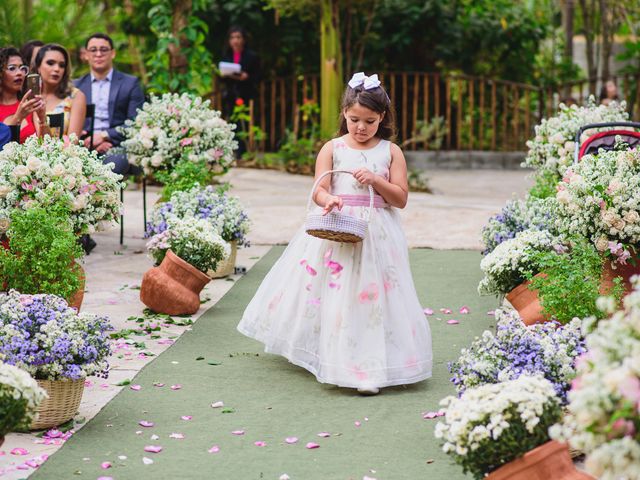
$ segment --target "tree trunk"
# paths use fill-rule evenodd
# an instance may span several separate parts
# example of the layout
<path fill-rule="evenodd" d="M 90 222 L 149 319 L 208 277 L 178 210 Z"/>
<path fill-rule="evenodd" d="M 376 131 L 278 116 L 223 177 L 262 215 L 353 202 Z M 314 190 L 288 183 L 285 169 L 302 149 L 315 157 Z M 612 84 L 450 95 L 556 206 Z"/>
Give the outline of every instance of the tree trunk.
<path fill-rule="evenodd" d="M 147 72 L 143 57 L 140 50 L 139 39 L 136 35 L 128 35 L 130 53 L 133 61 L 132 66 L 134 72 L 141 80 L 143 84 L 147 84 Z M 136 13 L 133 5 L 132 0 L 124 0 L 124 8 L 127 15 L 132 16 Z"/>
<path fill-rule="evenodd" d="M 342 58 L 340 45 L 339 12 L 338 0 L 321 0 L 321 69 L 321 133 L 324 138 L 329 138 L 336 132 L 340 110 L 340 99 L 342 92 L 343 82 Z"/>
<path fill-rule="evenodd" d="M 589 93 L 595 95 L 597 74 L 598 66 L 594 47 L 595 31 L 595 0 L 580 0 L 581 11 L 583 20 L 583 24 L 586 46 L 587 67 L 589 82 Z"/>
<path fill-rule="evenodd" d="M 192 0 L 174 0 L 172 23 L 172 34 L 173 38 L 177 39 L 178 43 L 170 43 L 168 48 L 170 57 L 170 70 L 172 74 L 177 73 L 179 74 L 186 73 L 188 69 L 188 60 L 183 53 L 188 46 L 188 41 L 184 35 L 183 30 L 188 26 L 188 20 L 192 10 Z"/>
<path fill-rule="evenodd" d="M 562 8 L 562 22 L 564 33 L 564 50 L 563 54 L 564 58 L 567 63 L 573 63 L 573 51 L 574 21 L 575 4 L 573 0 L 564 0 Z M 564 97 L 568 97 L 571 93 L 570 86 L 566 85 L 563 94 Z"/>
<path fill-rule="evenodd" d="M 611 12 L 609 12 L 609 6 L 607 0 L 599 0 L 600 7 L 601 27 L 602 43 L 601 54 L 602 76 L 604 82 L 610 77 L 610 59 L 612 50 L 613 38 Z"/>

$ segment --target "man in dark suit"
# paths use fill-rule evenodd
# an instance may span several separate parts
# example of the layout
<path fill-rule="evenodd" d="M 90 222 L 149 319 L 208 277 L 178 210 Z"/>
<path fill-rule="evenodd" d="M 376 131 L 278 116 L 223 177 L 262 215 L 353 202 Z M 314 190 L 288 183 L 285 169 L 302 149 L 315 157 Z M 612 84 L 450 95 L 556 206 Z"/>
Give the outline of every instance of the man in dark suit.
<path fill-rule="evenodd" d="M 114 69 L 113 62 L 116 54 L 112 40 L 108 35 L 101 33 L 95 33 L 88 38 L 86 44 L 90 73 L 74 81 L 75 86 L 85 94 L 88 104 L 95 103 L 93 146 L 96 151 L 103 155 L 104 163 L 113 162 L 115 173 L 126 174 L 129 170 L 129 164 L 125 154 L 109 154 L 110 148 L 119 145 L 124 138 L 122 134 L 115 128 L 124 124 L 126 119 L 133 119 L 145 101 L 141 87 L 137 78 Z M 88 137 L 85 141 L 85 146 L 91 145 Z M 90 125 L 86 122 L 85 129 Z"/>
<path fill-rule="evenodd" d="M 3 146 L 11 141 L 11 132 L 9 127 L 3 123 L 0 123 L 0 150 L 2 150 Z"/>

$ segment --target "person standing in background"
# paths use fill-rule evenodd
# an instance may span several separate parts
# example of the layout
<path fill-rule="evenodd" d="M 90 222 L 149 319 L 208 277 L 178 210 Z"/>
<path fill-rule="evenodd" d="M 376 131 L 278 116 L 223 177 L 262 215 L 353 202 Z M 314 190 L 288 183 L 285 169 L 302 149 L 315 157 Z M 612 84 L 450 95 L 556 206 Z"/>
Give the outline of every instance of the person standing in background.
<path fill-rule="evenodd" d="M 34 67 L 35 58 L 40 48 L 45 45 L 43 41 L 37 40 L 30 40 L 23 45 L 20 49 L 20 54 L 31 70 L 35 70 Z"/>

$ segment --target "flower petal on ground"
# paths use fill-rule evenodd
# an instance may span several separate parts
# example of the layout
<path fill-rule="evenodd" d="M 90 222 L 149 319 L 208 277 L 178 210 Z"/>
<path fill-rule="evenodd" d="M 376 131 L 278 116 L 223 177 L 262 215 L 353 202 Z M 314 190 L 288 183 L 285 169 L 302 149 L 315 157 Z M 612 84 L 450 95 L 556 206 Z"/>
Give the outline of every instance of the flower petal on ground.
<path fill-rule="evenodd" d="M 459 321 L 454 319 L 452 319 L 447 321 L 447 324 L 452 325 L 460 324 L 459 323 Z"/>
<path fill-rule="evenodd" d="M 289 444 L 293 444 L 298 442 L 298 438 L 296 437 L 287 437 L 285 440 L 285 442 Z"/>
<path fill-rule="evenodd" d="M 139 420 L 139 425 L 143 426 L 144 427 L 152 427 L 154 426 L 154 422 L 147 421 L 145 420 L 141 420 L 140 422 Z"/>
<path fill-rule="evenodd" d="M 179 390 L 183 387 L 181 385 L 177 384 L 176 385 L 172 385 L 170 388 L 173 390 Z"/>
<path fill-rule="evenodd" d="M 27 450 L 23 448 L 15 448 L 10 451 L 10 452 L 12 455 L 16 455 L 20 456 L 27 455 L 29 454 L 28 450 Z"/>
<path fill-rule="evenodd" d="M 140 391 L 142 389 L 141 385 L 139 385 L 135 384 L 137 385 L 132 385 L 131 384 L 130 389 L 136 391 Z"/>
<path fill-rule="evenodd" d="M 243 430 L 238 430 L 230 432 L 234 435 L 244 435 L 245 431 Z"/>
<path fill-rule="evenodd" d="M 266 446 L 266 442 L 262 441 L 256 441 L 255 440 L 254 445 L 260 447 L 264 447 Z"/>
<path fill-rule="evenodd" d="M 183 415 L 185 416 L 181 416 L 181 419 L 185 421 L 189 421 L 192 420 L 193 417 L 190 415 Z"/>
<path fill-rule="evenodd" d="M 155 462 L 151 459 L 147 457 L 143 457 L 142 460 L 145 465 L 149 465 L 154 463 Z"/>
<path fill-rule="evenodd" d="M 171 438 L 176 439 L 183 439 L 185 438 L 184 434 L 180 433 L 172 433 L 168 436 Z"/>
<path fill-rule="evenodd" d="M 102 462 L 101 464 L 101 468 L 104 469 L 108 469 L 112 467 L 112 465 L 111 463 L 107 461 L 108 462 Z"/>
<path fill-rule="evenodd" d="M 329 437 L 332 435 L 328 432 L 321 432 L 317 434 L 318 437 L 322 437 L 324 438 Z"/>
<path fill-rule="evenodd" d="M 306 448 L 309 449 L 315 449 L 320 447 L 320 445 L 316 443 L 312 442 L 310 442 L 306 444 Z"/>
<path fill-rule="evenodd" d="M 144 451 L 146 452 L 155 453 L 159 453 L 161 452 L 163 448 L 162 446 L 152 445 L 148 445 L 144 447 Z"/>
<path fill-rule="evenodd" d="M 209 450 L 208 448 L 208 453 L 217 453 L 221 450 L 220 449 L 218 445 L 213 445 Z"/>
<path fill-rule="evenodd" d="M 212 409 L 213 408 L 219 408 L 224 407 L 224 402 L 220 401 L 218 401 L 211 404 Z"/>
<path fill-rule="evenodd" d="M 425 308 L 423 311 L 425 315 L 432 315 L 434 314 L 434 310 L 430 308 Z"/>
<path fill-rule="evenodd" d="M 354 424 L 356 427 L 360 427 L 361 426 L 361 422 L 359 421 L 355 421 Z"/>
<path fill-rule="evenodd" d="M 459 311 L 460 314 L 469 314 L 470 312 L 470 310 L 468 306 L 464 306 L 460 308 Z"/>

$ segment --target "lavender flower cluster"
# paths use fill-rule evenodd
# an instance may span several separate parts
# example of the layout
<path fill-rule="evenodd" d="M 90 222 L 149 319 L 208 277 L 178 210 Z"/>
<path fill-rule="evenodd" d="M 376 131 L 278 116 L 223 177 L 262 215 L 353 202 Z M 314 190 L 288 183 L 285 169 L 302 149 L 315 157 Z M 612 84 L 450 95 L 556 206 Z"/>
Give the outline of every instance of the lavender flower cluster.
<path fill-rule="evenodd" d="M 207 220 L 216 230 L 219 235 L 227 242 L 236 241 L 239 246 L 249 246 L 249 241 L 246 236 L 250 225 L 249 218 L 236 197 L 232 197 L 221 191 L 216 191 L 212 185 L 204 188 L 196 187 L 188 191 L 173 192 L 170 201 L 162 203 L 156 206 L 152 213 L 151 221 L 148 222 L 146 236 L 150 237 L 163 232 L 171 227 L 171 223 L 178 219 L 194 218 Z"/>
<path fill-rule="evenodd" d="M 0 355 L 5 363 L 14 365 L 27 371 L 36 379 L 49 380 L 69 379 L 78 380 L 90 375 L 97 375 L 107 379 L 109 367 L 107 359 L 111 352 L 107 331 L 114 329 L 105 318 L 87 314 L 78 314 L 75 309 L 70 308 L 65 300 L 54 295 L 41 294 L 33 295 L 23 295 L 12 289 L 8 294 L 0 295 Z"/>
<path fill-rule="evenodd" d="M 496 310 L 497 330 L 495 334 L 486 330 L 481 337 L 476 338 L 470 347 L 463 349 L 458 360 L 449 364 L 449 369 L 452 374 L 451 380 L 459 395 L 469 388 L 516 379 L 525 374 L 541 374 L 552 383 L 556 393 L 563 403 L 567 403 L 567 393 L 571 382 L 576 376 L 575 359 L 586 351 L 584 340 L 581 331 L 581 322 L 577 319 L 564 326 L 556 322 L 549 322 L 528 326 L 523 323 L 515 311 Z"/>

